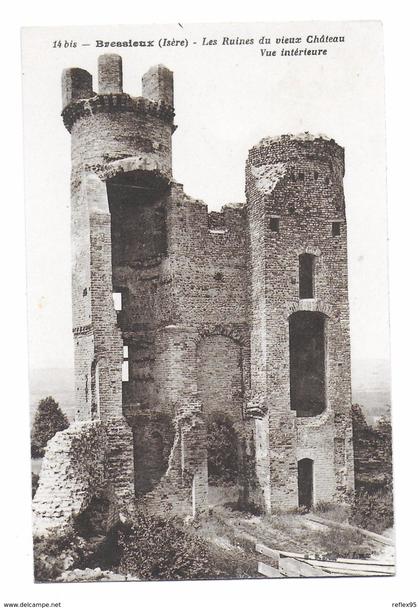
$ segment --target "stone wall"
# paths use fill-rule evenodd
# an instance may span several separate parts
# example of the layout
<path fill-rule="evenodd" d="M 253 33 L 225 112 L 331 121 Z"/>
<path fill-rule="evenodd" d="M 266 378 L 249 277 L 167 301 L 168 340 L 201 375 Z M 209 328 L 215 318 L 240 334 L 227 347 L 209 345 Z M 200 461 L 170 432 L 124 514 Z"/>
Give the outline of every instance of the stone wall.
<path fill-rule="evenodd" d="M 33 500 L 34 533 L 74 524 L 75 520 L 88 509 L 93 499 L 105 497 L 114 510 L 123 504 L 124 500 L 132 498 L 132 461 L 130 461 L 131 443 L 130 431 L 123 419 L 103 423 L 96 421 L 75 422 L 67 429 L 56 434 L 48 443 L 42 465 L 38 489 Z M 120 459 L 124 462 L 123 467 L 119 466 Z"/>
<path fill-rule="evenodd" d="M 97 492 L 104 488 L 106 477 L 105 457 L 107 442 L 106 433 L 100 422 L 75 422 L 67 429 L 56 434 L 49 442 L 46 449 L 41 471 L 39 485 L 33 501 L 34 527 L 40 529 L 71 522 L 73 517 L 81 513 L 88 505 Z"/>

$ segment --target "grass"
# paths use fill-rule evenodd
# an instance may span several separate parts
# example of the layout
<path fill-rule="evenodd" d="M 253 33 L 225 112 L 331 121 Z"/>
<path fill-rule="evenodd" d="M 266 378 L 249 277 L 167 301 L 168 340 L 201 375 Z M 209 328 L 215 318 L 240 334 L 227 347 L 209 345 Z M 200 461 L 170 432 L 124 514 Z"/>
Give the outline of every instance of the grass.
<path fill-rule="evenodd" d="M 372 554 L 372 545 L 360 531 L 350 528 L 346 529 L 338 528 L 329 529 L 324 532 L 319 532 L 320 536 L 319 541 L 328 557 L 333 558 L 368 559 Z"/>
<path fill-rule="evenodd" d="M 312 522 L 303 515 L 296 513 L 283 513 L 259 516 L 234 510 L 226 506 L 214 508 L 212 514 L 205 517 L 195 524 L 197 534 L 215 544 L 240 553 L 243 560 L 254 560 L 258 559 L 255 549 L 255 543 L 260 542 L 271 548 L 300 553 L 322 554 L 332 558 L 368 558 L 375 549 L 375 543 L 367 538 L 360 532 L 353 528 L 342 529 L 337 527 L 328 527 L 318 523 Z M 349 508 L 332 505 L 322 505 L 319 511 L 324 518 L 341 523 L 347 522 Z"/>
<path fill-rule="evenodd" d="M 351 509 L 349 505 L 333 503 L 324 501 L 320 501 L 314 508 L 313 513 L 322 517 L 329 520 L 341 523 L 348 523 L 349 517 L 350 517 Z"/>

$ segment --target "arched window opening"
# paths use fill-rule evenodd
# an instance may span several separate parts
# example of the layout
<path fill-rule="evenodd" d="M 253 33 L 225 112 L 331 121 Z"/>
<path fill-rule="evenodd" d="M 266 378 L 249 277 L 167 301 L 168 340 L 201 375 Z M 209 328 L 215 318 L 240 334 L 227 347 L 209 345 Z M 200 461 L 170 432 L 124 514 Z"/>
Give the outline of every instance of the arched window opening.
<path fill-rule="evenodd" d="M 325 317 L 322 313 L 316 312 L 299 311 L 291 315 L 289 322 L 290 385 L 290 395 L 291 409 L 296 411 L 298 417 L 316 416 L 322 413 L 326 408 L 325 347 Z"/>
<path fill-rule="evenodd" d="M 299 298 L 303 299 L 314 298 L 314 266 L 315 256 L 307 253 L 299 255 Z"/>

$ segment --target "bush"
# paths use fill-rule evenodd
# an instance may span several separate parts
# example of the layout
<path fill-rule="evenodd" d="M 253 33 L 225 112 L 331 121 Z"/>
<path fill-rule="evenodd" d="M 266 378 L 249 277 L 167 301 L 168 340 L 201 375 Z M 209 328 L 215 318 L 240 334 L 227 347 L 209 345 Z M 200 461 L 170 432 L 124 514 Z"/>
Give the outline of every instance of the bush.
<path fill-rule="evenodd" d="M 326 557 L 332 559 L 342 558 L 347 559 L 362 559 L 370 557 L 371 553 L 365 537 L 360 531 L 349 528 L 345 529 L 336 527 L 324 532 L 319 532 L 319 546 L 322 546 L 324 552 L 326 552 Z"/>
<path fill-rule="evenodd" d="M 357 404 L 352 404 L 351 409 L 352 420 L 353 432 L 356 435 L 361 432 L 367 429 L 369 425 L 368 424 L 365 415 L 361 406 Z"/>
<path fill-rule="evenodd" d="M 50 532 L 47 536 L 34 537 L 34 574 L 36 582 L 42 582 L 53 581 L 66 570 L 76 568 L 83 568 L 89 557 L 88 547 L 86 541 L 75 535 L 72 530 Z"/>
<path fill-rule="evenodd" d="M 362 490 L 356 492 L 351 514 L 350 523 L 379 534 L 388 528 L 393 526 L 394 521 L 393 514 L 393 504 L 392 485 L 375 492 L 369 492 Z"/>
<path fill-rule="evenodd" d="M 68 428 L 69 424 L 67 417 L 62 411 L 56 401 L 50 396 L 41 400 L 39 403 L 32 428 L 31 437 L 31 456 L 35 458 L 44 456 L 46 446 L 48 441 L 58 432 Z"/>
<path fill-rule="evenodd" d="M 349 517 L 350 505 L 345 504 L 341 503 L 336 503 L 328 501 L 320 501 L 315 504 L 314 510 L 314 514 L 321 514 L 325 518 L 332 521 L 343 522 L 347 522 Z"/>
<path fill-rule="evenodd" d="M 322 513 L 326 513 L 332 509 L 335 506 L 333 502 L 322 500 L 316 503 L 314 510 L 316 512 Z"/>
<path fill-rule="evenodd" d="M 125 574 L 129 574 L 144 580 L 161 580 L 204 579 L 227 576 L 230 574 L 224 569 L 220 569 L 215 563 L 214 556 L 208 543 L 189 532 L 176 519 L 164 519 L 139 511 L 133 521 L 125 524 L 124 528 L 120 531 L 119 540 L 121 555 L 119 571 Z"/>
<path fill-rule="evenodd" d="M 207 430 L 208 464 L 209 483 L 231 483 L 237 481 L 239 468 L 238 457 L 238 440 L 236 432 L 229 417 L 219 412 L 213 416 L 209 422 Z"/>

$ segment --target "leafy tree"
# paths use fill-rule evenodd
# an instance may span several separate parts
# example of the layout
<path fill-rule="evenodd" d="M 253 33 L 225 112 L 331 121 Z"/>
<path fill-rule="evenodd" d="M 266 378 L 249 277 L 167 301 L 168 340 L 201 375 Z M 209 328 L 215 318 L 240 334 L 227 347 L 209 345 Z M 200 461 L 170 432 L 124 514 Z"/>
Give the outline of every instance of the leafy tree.
<path fill-rule="evenodd" d="M 383 415 L 378 421 L 375 430 L 381 450 L 381 458 L 383 466 L 383 471 L 385 479 L 385 484 L 392 493 L 393 480 L 392 469 L 392 429 L 390 417 Z"/>
<path fill-rule="evenodd" d="M 32 457 L 43 457 L 47 443 L 57 432 L 68 428 L 69 424 L 67 417 L 60 408 L 58 403 L 50 396 L 40 401 L 38 407 L 32 427 L 31 438 L 31 451 Z"/>
<path fill-rule="evenodd" d="M 369 425 L 368 424 L 364 413 L 361 406 L 357 404 L 352 404 L 351 411 L 353 427 L 353 432 L 356 434 L 362 431 L 366 431 Z"/>

